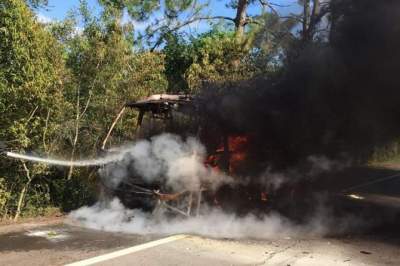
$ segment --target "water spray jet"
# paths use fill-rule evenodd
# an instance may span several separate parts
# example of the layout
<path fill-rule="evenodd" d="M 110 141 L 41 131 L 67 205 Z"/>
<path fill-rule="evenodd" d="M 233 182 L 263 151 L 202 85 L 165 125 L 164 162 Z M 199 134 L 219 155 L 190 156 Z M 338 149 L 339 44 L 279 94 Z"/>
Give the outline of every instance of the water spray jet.
<path fill-rule="evenodd" d="M 119 154 L 115 154 L 100 158 L 95 159 L 81 160 L 77 161 L 67 160 L 61 160 L 57 159 L 45 158 L 34 156 L 12 152 L 6 152 L 5 155 L 12 158 L 26 160 L 34 162 L 43 163 L 51 165 L 65 166 L 69 167 L 72 166 L 77 167 L 98 166 L 118 161 L 123 157 L 123 153 Z"/>

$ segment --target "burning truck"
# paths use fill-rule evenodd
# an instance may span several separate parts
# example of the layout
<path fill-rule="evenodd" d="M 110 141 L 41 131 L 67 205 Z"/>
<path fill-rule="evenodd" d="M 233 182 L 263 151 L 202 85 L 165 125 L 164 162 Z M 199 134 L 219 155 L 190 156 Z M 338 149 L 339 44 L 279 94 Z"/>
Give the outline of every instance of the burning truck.
<path fill-rule="evenodd" d="M 245 111 L 251 102 L 241 97 L 239 102 L 229 95 L 218 96 L 210 95 L 180 95 L 158 94 L 139 101 L 127 103 L 118 114 L 103 142 L 104 149 L 114 127 L 127 108 L 133 108 L 139 112 L 136 128 L 138 139 L 150 139 L 164 132 L 172 133 L 185 139 L 193 136 L 205 146 L 206 151 L 200 162 L 212 178 L 202 180 L 194 187 L 171 188 L 166 178 L 148 179 L 130 164 L 125 172 L 128 173 L 117 186 L 107 183 L 108 175 L 107 170 L 101 174 L 104 191 L 107 196 L 119 198 L 126 207 L 133 209 L 137 208 L 154 213 L 168 213 L 187 217 L 200 214 L 209 207 L 217 208 L 240 215 L 251 213 L 262 215 L 271 211 L 275 211 L 300 222 L 307 221 L 307 215 L 317 211 L 321 194 L 334 206 L 338 206 L 337 212 L 346 213 L 363 212 L 370 207 L 370 195 L 359 196 L 358 189 L 368 187 L 369 179 L 365 184 L 362 178 L 366 172 L 377 176 L 376 182 L 386 181 L 385 176 L 393 174 L 380 170 L 374 170 L 363 168 L 355 168 L 345 163 L 328 159 L 322 156 L 307 156 L 305 160 L 293 164 L 290 160 L 292 152 L 283 152 L 281 143 L 273 144 L 279 138 L 274 138 L 274 133 L 266 127 L 279 128 L 279 116 L 274 120 L 275 110 L 267 110 L 272 119 L 264 121 L 267 116 L 251 116 Z M 192 178 L 193 172 L 185 172 L 181 179 Z M 271 94 L 266 98 L 274 100 L 275 95 Z M 242 112 L 245 119 L 239 120 Z M 254 111 L 256 104 L 250 107 Z M 386 206 L 387 202 L 378 206 Z M 178 167 L 184 167 L 184 163 Z"/>
<path fill-rule="evenodd" d="M 112 124 L 103 142 L 102 148 L 105 149 L 107 141 L 112 133 L 113 129 L 127 108 L 132 108 L 138 111 L 136 133 L 140 139 L 148 139 L 162 132 L 170 132 L 182 136 L 196 136 L 205 146 L 207 155 L 202 157 L 201 161 L 209 176 L 224 177 L 226 182 L 222 182 L 216 189 L 213 179 L 201 180 L 199 184 L 193 188 L 184 187 L 179 190 L 172 188 L 167 184 L 166 179 L 160 178 L 149 181 L 133 167 L 128 167 L 128 174 L 117 185 L 111 184 L 107 181 L 111 173 L 110 167 L 106 166 L 101 174 L 104 193 L 110 197 L 118 197 L 126 207 L 134 209 L 138 208 L 155 213 L 166 212 L 185 216 L 200 215 L 203 206 L 210 206 L 237 213 L 258 212 L 265 212 L 297 197 L 298 201 L 303 198 L 298 196 L 298 185 L 282 186 L 269 191 L 266 184 L 255 183 L 251 178 L 251 170 L 256 168 L 249 154 L 252 144 L 252 137 L 248 134 L 219 125 L 222 121 L 207 119 L 203 109 L 205 105 L 201 96 L 183 95 L 157 94 L 142 100 L 127 103 L 118 114 Z M 117 163 L 112 169 L 122 167 Z M 302 194 L 306 186 L 302 185 Z M 148 124 L 143 123 L 146 117 Z M 157 129 L 151 128 L 150 124 Z"/>

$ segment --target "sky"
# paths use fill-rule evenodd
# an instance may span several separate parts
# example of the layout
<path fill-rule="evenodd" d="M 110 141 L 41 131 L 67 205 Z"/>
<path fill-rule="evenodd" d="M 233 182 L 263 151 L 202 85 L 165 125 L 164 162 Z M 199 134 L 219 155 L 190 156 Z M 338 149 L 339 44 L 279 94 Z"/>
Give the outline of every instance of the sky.
<path fill-rule="evenodd" d="M 78 7 L 79 3 L 79 0 L 49 0 L 49 4 L 46 8 L 42 8 L 36 11 L 39 19 L 44 22 L 49 22 L 55 20 L 63 20 L 66 16 L 68 12 L 73 9 Z M 217 15 L 235 17 L 235 10 L 226 8 L 225 3 L 230 1 L 222 0 L 210 0 L 209 11 L 211 15 Z M 282 15 L 286 15 L 290 13 L 295 13 L 299 11 L 299 7 L 297 4 L 297 0 L 275 0 L 270 2 L 278 4 L 285 7 L 275 7 Z M 98 14 L 101 12 L 101 8 L 99 5 L 97 0 L 87 0 L 89 7 L 89 9 Z M 251 14 L 257 14 L 260 10 L 259 5 L 254 5 L 249 8 L 248 13 Z M 137 29 L 144 28 L 146 25 L 146 23 L 133 22 Z M 208 23 L 199 23 L 201 24 L 194 25 L 203 29 L 207 27 Z M 198 2 L 205 2 L 205 0 L 201 0 Z"/>
<path fill-rule="evenodd" d="M 67 14 L 67 12 L 79 6 L 79 0 L 49 0 L 49 5 L 44 8 L 42 8 L 36 11 L 39 17 L 44 19 L 51 20 L 63 20 Z M 100 8 L 97 0 L 87 0 L 89 6 L 91 10 L 98 12 L 100 12 Z"/>

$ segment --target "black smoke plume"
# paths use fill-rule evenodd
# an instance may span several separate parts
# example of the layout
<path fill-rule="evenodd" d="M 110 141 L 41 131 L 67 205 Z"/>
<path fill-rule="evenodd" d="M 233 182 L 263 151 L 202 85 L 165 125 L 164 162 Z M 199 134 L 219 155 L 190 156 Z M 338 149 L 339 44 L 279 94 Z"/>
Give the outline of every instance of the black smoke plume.
<path fill-rule="evenodd" d="M 371 154 L 374 148 L 388 144 L 400 136 L 400 2 L 395 0 L 332 0 L 329 4 L 329 11 L 327 17 L 330 27 L 330 33 L 321 40 L 302 43 L 298 57 L 287 64 L 285 73 L 279 79 L 260 78 L 222 86 L 212 86 L 205 89 L 200 106 L 203 126 L 220 137 L 224 134 L 247 134 L 251 139 L 251 144 L 249 160 L 254 168 L 263 169 L 267 165 L 280 169 L 299 164 L 311 155 L 322 155 L 337 159 L 347 159 L 363 163 Z"/>

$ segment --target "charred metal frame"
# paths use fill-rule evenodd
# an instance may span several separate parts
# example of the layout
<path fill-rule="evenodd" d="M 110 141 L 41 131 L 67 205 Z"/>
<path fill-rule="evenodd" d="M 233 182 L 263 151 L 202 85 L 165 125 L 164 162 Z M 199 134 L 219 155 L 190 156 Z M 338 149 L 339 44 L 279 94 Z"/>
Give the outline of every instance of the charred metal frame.
<path fill-rule="evenodd" d="M 137 122 L 137 129 L 141 126 L 145 113 L 151 113 L 152 118 L 167 120 L 172 119 L 173 115 L 173 111 L 184 113 L 189 113 L 193 110 L 194 106 L 193 102 L 194 98 L 192 95 L 183 95 L 157 94 L 148 97 L 142 100 L 126 103 L 121 109 L 112 124 L 102 144 L 102 149 L 104 149 L 107 141 L 113 129 L 118 121 L 122 116 L 126 108 L 133 108 L 138 110 L 139 114 Z M 144 185 L 135 183 L 135 184 L 126 183 L 130 189 L 129 191 L 135 194 L 140 194 L 146 196 L 156 198 L 156 204 L 152 214 L 158 216 L 165 211 L 169 211 L 187 217 L 195 215 L 199 215 L 202 201 L 203 199 L 203 192 L 207 190 L 204 186 L 197 190 L 193 191 L 186 190 L 176 193 L 164 193 L 157 189 L 152 189 L 148 188 Z"/>
<path fill-rule="evenodd" d="M 131 108 L 139 109 L 139 115 L 137 125 L 141 126 L 144 116 L 146 112 L 151 112 L 153 118 L 166 119 L 172 119 L 172 111 L 184 112 L 188 110 L 190 106 L 192 106 L 193 99 L 193 95 L 182 95 L 160 94 L 156 94 L 139 101 L 128 103 L 124 106 Z"/>

